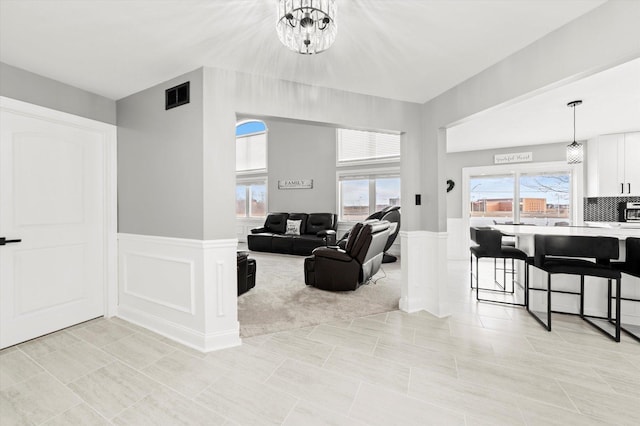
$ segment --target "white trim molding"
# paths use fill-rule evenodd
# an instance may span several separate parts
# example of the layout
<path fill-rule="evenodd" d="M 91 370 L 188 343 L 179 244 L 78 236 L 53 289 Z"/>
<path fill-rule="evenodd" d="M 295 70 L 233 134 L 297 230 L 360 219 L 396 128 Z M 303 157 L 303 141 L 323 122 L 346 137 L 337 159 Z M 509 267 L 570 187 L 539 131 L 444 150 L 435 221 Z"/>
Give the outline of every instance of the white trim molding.
<path fill-rule="evenodd" d="M 193 348 L 205 352 L 235 346 L 241 343 L 237 318 L 236 254 L 238 239 L 200 240 L 129 234 L 120 233 L 118 237 L 119 259 L 119 297 L 118 316 Z"/>
<path fill-rule="evenodd" d="M 450 314 L 448 310 L 447 267 L 447 242 L 448 234 L 444 232 L 416 231 L 401 231 L 399 235 L 401 239 L 401 250 L 403 254 L 401 258 L 402 280 L 401 298 L 399 303 L 400 309 L 406 312 L 413 312 L 424 310 L 438 317 L 444 317 Z"/>

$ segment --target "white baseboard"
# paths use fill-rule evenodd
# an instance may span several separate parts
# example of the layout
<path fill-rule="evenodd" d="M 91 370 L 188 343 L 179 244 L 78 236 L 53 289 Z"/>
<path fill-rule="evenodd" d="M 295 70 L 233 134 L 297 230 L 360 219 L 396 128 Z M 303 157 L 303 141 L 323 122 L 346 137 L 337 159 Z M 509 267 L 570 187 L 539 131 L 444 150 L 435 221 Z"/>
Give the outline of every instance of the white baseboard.
<path fill-rule="evenodd" d="M 236 257 L 237 239 L 215 240 L 197 240 L 125 234 L 118 234 L 119 280 L 119 294 L 118 316 L 150 329 L 164 336 L 205 352 L 240 344 L 237 309 Z"/>
<path fill-rule="evenodd" d="M 117 316 L 131 323 L 148 329 L 154 332 L 184 345 L 203 352 L 207 352 L 240 345 L 239 330 L 231 330 L 207 335 L 203 333 L 169 321 L 163 318 L 152 315 L 127 306 L 120 306 L 118 310 Z"/>

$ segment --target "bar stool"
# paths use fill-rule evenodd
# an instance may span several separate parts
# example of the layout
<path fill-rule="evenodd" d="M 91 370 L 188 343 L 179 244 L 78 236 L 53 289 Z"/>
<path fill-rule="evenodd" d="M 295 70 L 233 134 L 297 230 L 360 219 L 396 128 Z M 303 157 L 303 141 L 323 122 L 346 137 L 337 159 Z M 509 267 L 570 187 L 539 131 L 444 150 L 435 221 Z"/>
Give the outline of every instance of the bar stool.
<path fill-rule="evenodd" d="M 619 243 L 617 238 L 607 237 L 544 235 L 535 235 L 534 239 L 535 253 L 533 259 L 528 262 L 533 266 L 547 273 L 547 289 L 529 286 L 527 290 L 546 291 L 547 295 L 547 303 L 546 322 L 541 318 L 528 305 L 527 310 L 542 326 L 551 332 L 551 292 L 551 275 L 558 274 L 580 275 L 580 317 L 588 323 L 618 342 L 620 338 L 620 291 L 621 273 L 611 267 L 611 259 L 619 258 Z M 609 318 L 605 318 L 584 314 L 584 279 L 585 275 L 608 279 L 608 285 L 611 286 L 611 280 L 616 280 L 616 291 L 615 295 L 616 315 L 615 322 L 611 318 L 611 311 L 607 312 Z M 598 319 L 607 320 L 615 324 L 615 333 L 610 333 L 591 320 Z M 595 263 L 586 259 L 595 259 Z"/>
<path fill-rule="evenodd" d="M 640 279 L 640 238 L 627 237 L 625 241 L 625 262 L 613 262 L 611 266 L 623 273 Z M 635 339 L 640 341 L 640 326 L 634 325 L 621 324 L 621 329 Z M 623 301 L 640 302 L 640 299 L 620 296 L 620 300 Z M 611 289 L 609 286 L 609 297 L 611 302 Z M 611 307 L 611 303 L 609 303 L 609 316 L 610 318 Z"/>
<path fill-rule="evenodd" d="M 497 303 L 520 306 L 527 306 L 527 294 L 526 289 L 528 281 L 528 268 L 525 267 L 525 295 L 523 303 L 512 302 L 481 298 L 480 291 L 485 291 L 515 294 L 515 260 L 522 260 L 526 267 L 527 254 L 524 252 L 514 247 L 502 244 L 502 234 L 500 231 L 482 227 L 470 227 L 470 237 L 477 245 L 470 247 L 470 280 L 471 288 L 474 289 L 473 282 L 474 275 L 473 270 L 473 258 L 475 255 L 476 261 L 475 275 L 476 287 L 476 300 Z M 494 258 L 494 281 L 501 289 L 492 289 L 479 286 L 479 258 Z M 503 285 L 497 281 L 495 260 L 502 258 L 505 266 L 503 269 Z M 511 285 L 511 289 L 507 290 L 507 273 L 512 274 Z M 506 260 L 511 258 L 511 270 L 506 269 Z"/>

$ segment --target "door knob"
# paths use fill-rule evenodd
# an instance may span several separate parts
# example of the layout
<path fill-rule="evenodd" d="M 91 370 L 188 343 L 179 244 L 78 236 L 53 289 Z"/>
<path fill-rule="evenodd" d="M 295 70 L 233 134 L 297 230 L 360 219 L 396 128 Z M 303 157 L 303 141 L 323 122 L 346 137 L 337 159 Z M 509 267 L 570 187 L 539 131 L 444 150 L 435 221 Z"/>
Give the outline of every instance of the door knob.
<path fill-rule="evenodd" d="M 21 242 L 21 239 L 8 239 L 8 240 L 4 237 L 0 237 L 0 246 L 10 243 L 17 243 Z"/>

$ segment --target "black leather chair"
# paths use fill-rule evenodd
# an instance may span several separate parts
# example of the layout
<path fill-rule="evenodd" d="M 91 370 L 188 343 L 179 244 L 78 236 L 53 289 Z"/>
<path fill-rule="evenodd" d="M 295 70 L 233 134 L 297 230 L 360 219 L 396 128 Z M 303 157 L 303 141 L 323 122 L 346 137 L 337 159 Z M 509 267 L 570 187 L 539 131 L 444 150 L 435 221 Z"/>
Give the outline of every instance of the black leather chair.
<path fill-rule="evenodd" d="M 245 293 L 255 287 L 256 271 L 256 264 L 255 259 L 248 258 L 248 253 L 240 251 L 241 252 L 237 252 L 237 288 L 238 296 Z"/>
<path fill-rule="evenodd" d="M 620 341 L 620 287 L 621 275 L 620 271 L 612 268 L 610 260 L 619 258 L 619 242 L 617 238 L 607 237 L 544 235 L 534 235 L 535 254 L 529 263 L 535 267 L 547 273 L 547 288 L 535 288 L 529 285 L 528 290 L 546 291 L 546 321 L 534 310 L 528 305 L 527 310 L 542 326 L 551 332 L 551 295 L 553 291 L 551 287 L 551 276 L 557 274 L 580 275 L 580 309 L 579 314 L 582 319 L 616 341 Z M 610 310 L 607 318 L 584 314 L 584 301 L 585 291 L 584 276 L 606 278 L 610 288 L 612 280 L 616 280 L 615 305 L 616 318 L 612 320 Z M 594 320 L 604 320 L 608 324 L 613 321 L 614 327 L 613 334 L 594 322 Z M 571 292 L 562 292 L 564 293 L 575 294 Z M 610 297 L 608 301 L 610 305 Z"/>
<path fill-rule="evenodd" d="M 399 233 L 400 229 L 401 221 L 400 206 L 389 206 L 379 211 L 374 213 L 365 219 L 370 220 L 376 219 L 379 220 L 385 220 L 390 222 L 390 232 L 389 237 L 385 245 L 383 259 L 382 263 L 392 263 L 396 261 L 398 257 L 387 253 L 389 249 L 395 241 Z M 350 230 L 343 235 L 337 244 L 340 248 L 344 249 L 347 240 L 352 230 Z"/>
<path fill-rule="evenodd" d="M 524 252 L 510 245 L 503 245 L 502 240 L 503 235 L 500 231 L 484 227 L 470 227 L 470 239 L 478 245 L 470 246 L 470 284 L 472 289 L 476 288 L 476 300 L 512 305 L 523 306 L 527 305 L 528 268 L 526 268 L 527 254 Z M 482 298 L 481 291 L 515 294 L 515 260 L 520 260 L 524 262 L 525 266 L 524 300 L 521 302 Z M 500 288 L 494 288 L 480 287 L 479 276 L 479 258 L 494 258 L 494 281 Z M 502 284 L 497 281 L 495 259 L 503 259 L 505 266 L 503 269 L 503 282 Z M 476 258 L 475 278 L 476 286 L 473 286 L 473 258 Z M 511 289 L 507 289 L 507 274 L 511 274 Z M 511 258 L 511 269 L 506 269 L 506 260 Z"/>
<path fill-rule="evenodd" d="M 627 237 L 625 241 L 625 262 L 613 262 L 612 266 L 623 274 L 629 275 L 633 277 L 640 278 L 640 238 Z M 635 339 L 640 341 L 640 326 L 621 323 L 621 329 Z M 640 299 L 635 298 L 625 297 L 621 293 L 620 298 L 622 305 L 622 301 L 634 302 L 639 303 Z M 611 312 L 611 304 L 609 304 L 608 312 Z M 613 300 L 609 292 L 610 297 L 609 301 Z"/>
<path fill-rule="evenodd" d="M 343 249 L 336 247 L 320 247 L 315 249 L 312 256 L 305 259 L 304 270 L 306 284 L 325 290 L 336 291 L 356 290 L 360 285 L 369 281 L 378 271 L 382 263 L 383 255 L 383 250 L 388 239 L 390 223 L 386 221 L 372 220 L 355 224 Z"/>

